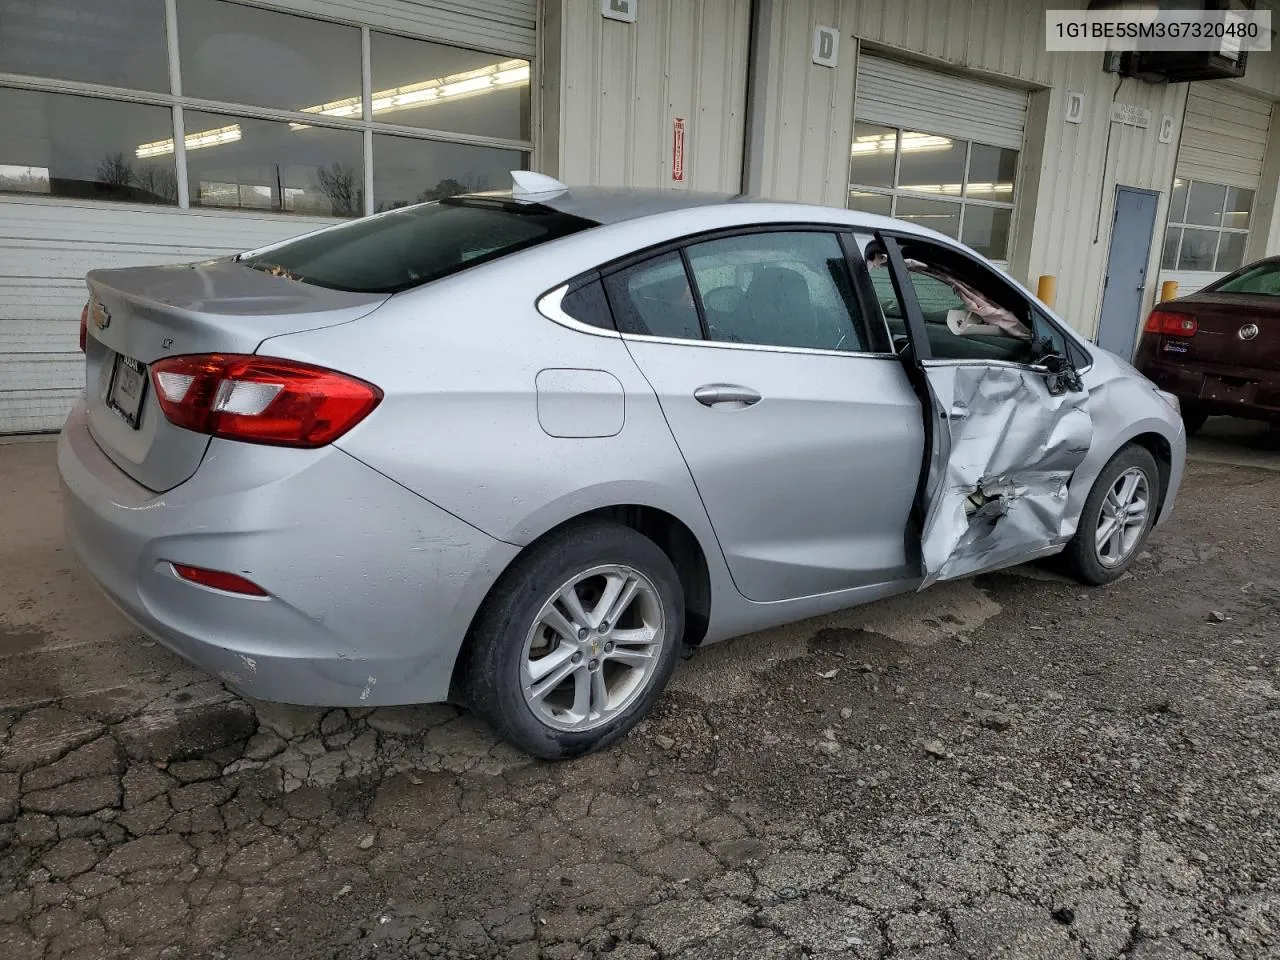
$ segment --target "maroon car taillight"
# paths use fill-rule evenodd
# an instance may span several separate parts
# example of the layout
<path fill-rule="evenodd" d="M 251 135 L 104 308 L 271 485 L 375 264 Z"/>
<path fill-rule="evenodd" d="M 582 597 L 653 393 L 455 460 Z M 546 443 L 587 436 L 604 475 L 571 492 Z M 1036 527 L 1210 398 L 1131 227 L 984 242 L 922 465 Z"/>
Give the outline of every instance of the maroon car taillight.
<path fill-rule="evenodd" d="M 224 439 L 301 448 L 316 448 L 333 442 L 366 417 L 381 401 L 383 394 L 376 386 L 342 373 L 292 360 L 236 354 L 206 354 L 168 358 L 151 365 L 151 376 L 159 403 L 167 420 L 178 426 Z"/>
<path fill-rule="evenodd" d="M 1143 332 L 1165 336 L 1184 337 L 1194 337 L 1198 330 L 1198 322 L 1195 317 L 1187 314 L 1157 308 L 1150 313 Z"/>
<path fill-rule="evenodd" d="M 88 318 L 90 306 L 87 301 L 83 308 L 80 319 L 79 334 L 79 347 L 82 352 L 86 352 L 87 342 L 87 334 Z"/>

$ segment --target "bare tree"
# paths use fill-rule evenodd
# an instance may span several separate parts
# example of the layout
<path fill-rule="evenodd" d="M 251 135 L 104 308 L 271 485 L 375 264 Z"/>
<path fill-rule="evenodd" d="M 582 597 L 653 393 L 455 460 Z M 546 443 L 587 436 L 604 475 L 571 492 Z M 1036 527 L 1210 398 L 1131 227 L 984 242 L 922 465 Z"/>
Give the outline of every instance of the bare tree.
<path fill-rule="evenodd" d="M 152 166 L 143 166 L 135 176 L 136 185 L 143 191 L 163 201 L 176 202 L 178 198 L 178 191 L 176 174 L 174 170 L 168 167 Z"/>
<path fill-rule="evenodd" d="M 315 186 L 329 201 L 333 214 L 337 216 L 357 216 L 363 213 L 363 189 L 357 186 L 358 179 L 356 171 L 350 166 L 336 162 L 327 167 L 318 167 L 315 172 Z"/>
<path fill-rule="evenodd" d="M 135 182 L 135 175 L 132 164 L 127 160 L 122 152 L 118 152 L 103 157 L 98 164 L 96 172 L 96 179 L 100 183 L 116 187 L 128 187 Z"/>

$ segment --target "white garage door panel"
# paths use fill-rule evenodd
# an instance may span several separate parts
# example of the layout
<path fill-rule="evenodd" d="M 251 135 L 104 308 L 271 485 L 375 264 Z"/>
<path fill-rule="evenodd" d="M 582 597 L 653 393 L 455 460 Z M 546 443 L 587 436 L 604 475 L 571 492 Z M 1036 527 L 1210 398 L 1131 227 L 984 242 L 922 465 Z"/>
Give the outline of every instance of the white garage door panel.
<path fill-rule="evenodd" d="M 1018 150 L 1022 150 L 1027 107 L 1026 91 L 942 73 L 905 63 L 864 54 L 859 60 L 856 95 L 856 118 L 865 121 L 972 140 Z"/>
<path fill-rule="evenodd" d="M 314 230 L 335 221 L 314 219 L 244 215 L 38 200 L 0 197 L 0 433 L 58 429 L 82 388 L 82 362 L 78 347 L 78 324 L 86 293 L 83 274 L 92 269 L 193 261 L 233 253 Z"/>
<path fill-rule="evenodd" d="M 445 42 L 532 57 L 534 53 L 537 0 L 270 0 L 265 5 L 280 7 L 411 35 L 426 36 Z"/>
<path fill-rule="evenodd" d="M 1195 84 L 1189 94 L 1177 165 L 1177 176 L 1184 179 L 1195 179 L 1257 190 L 1261 174 L 1271 115 L 1271 104 L 1224 87 Z"/>

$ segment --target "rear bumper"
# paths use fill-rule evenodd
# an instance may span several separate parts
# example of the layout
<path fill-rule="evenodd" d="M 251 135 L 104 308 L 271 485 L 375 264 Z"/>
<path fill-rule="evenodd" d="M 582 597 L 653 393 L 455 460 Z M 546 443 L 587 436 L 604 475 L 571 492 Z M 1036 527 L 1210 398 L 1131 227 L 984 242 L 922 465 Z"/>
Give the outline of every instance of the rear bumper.
<path fill-rule="evenodd" d="M 1280 417 L 1280 376 L 1258 369 L 1225 366 L 1209 368 L 1166 362 L 1156 357 L 1141 357 L 1139 370 L 1162 389 L 1177 396 L 1184 408 L 1197 408 L 1211 414 L 1228 415 L 1267 420 Z"/>
<path fill-rule="evenodd" d="M 82 403 L 71 412 L 59 440 L 58 461 L 68 542 L 103 591 L 142 631 L 249 697 L 297 704 L 341 706 L 429 702 L 446 699 L 455 659 L 476 608 L 518 548 L 488 537 L 333 447 L 302 452 L 215 440 L 194 478 L 161 495 L 132 482 L 100 449 L 89 433 Z M 191 584 L 174 575 L 172 562 L 238 573 L 266 589 L 267 598 L 244 597 Z"/>

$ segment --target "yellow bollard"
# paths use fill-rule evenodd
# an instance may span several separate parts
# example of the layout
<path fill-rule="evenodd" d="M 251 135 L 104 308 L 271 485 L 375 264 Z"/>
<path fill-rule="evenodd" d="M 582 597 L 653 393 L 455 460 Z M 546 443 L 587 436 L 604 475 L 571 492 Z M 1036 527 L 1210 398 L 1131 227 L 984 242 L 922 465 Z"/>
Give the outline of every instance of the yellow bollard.
<path fill-rule="evenodd" d="M 1177 298 L 1178 282 L 1173 280 L 1167 280 L 1162 283 L 1159 296 L 1158 301 L 1162 303 Z"/>
<path fill-rule="evenodd" d="M 1037 293 L 1037 298 L 1050 307 L 1053 307 L 1056 296 L 1056 276 L 1048 275 L 1043 275 L 1038 278 Z"/>

